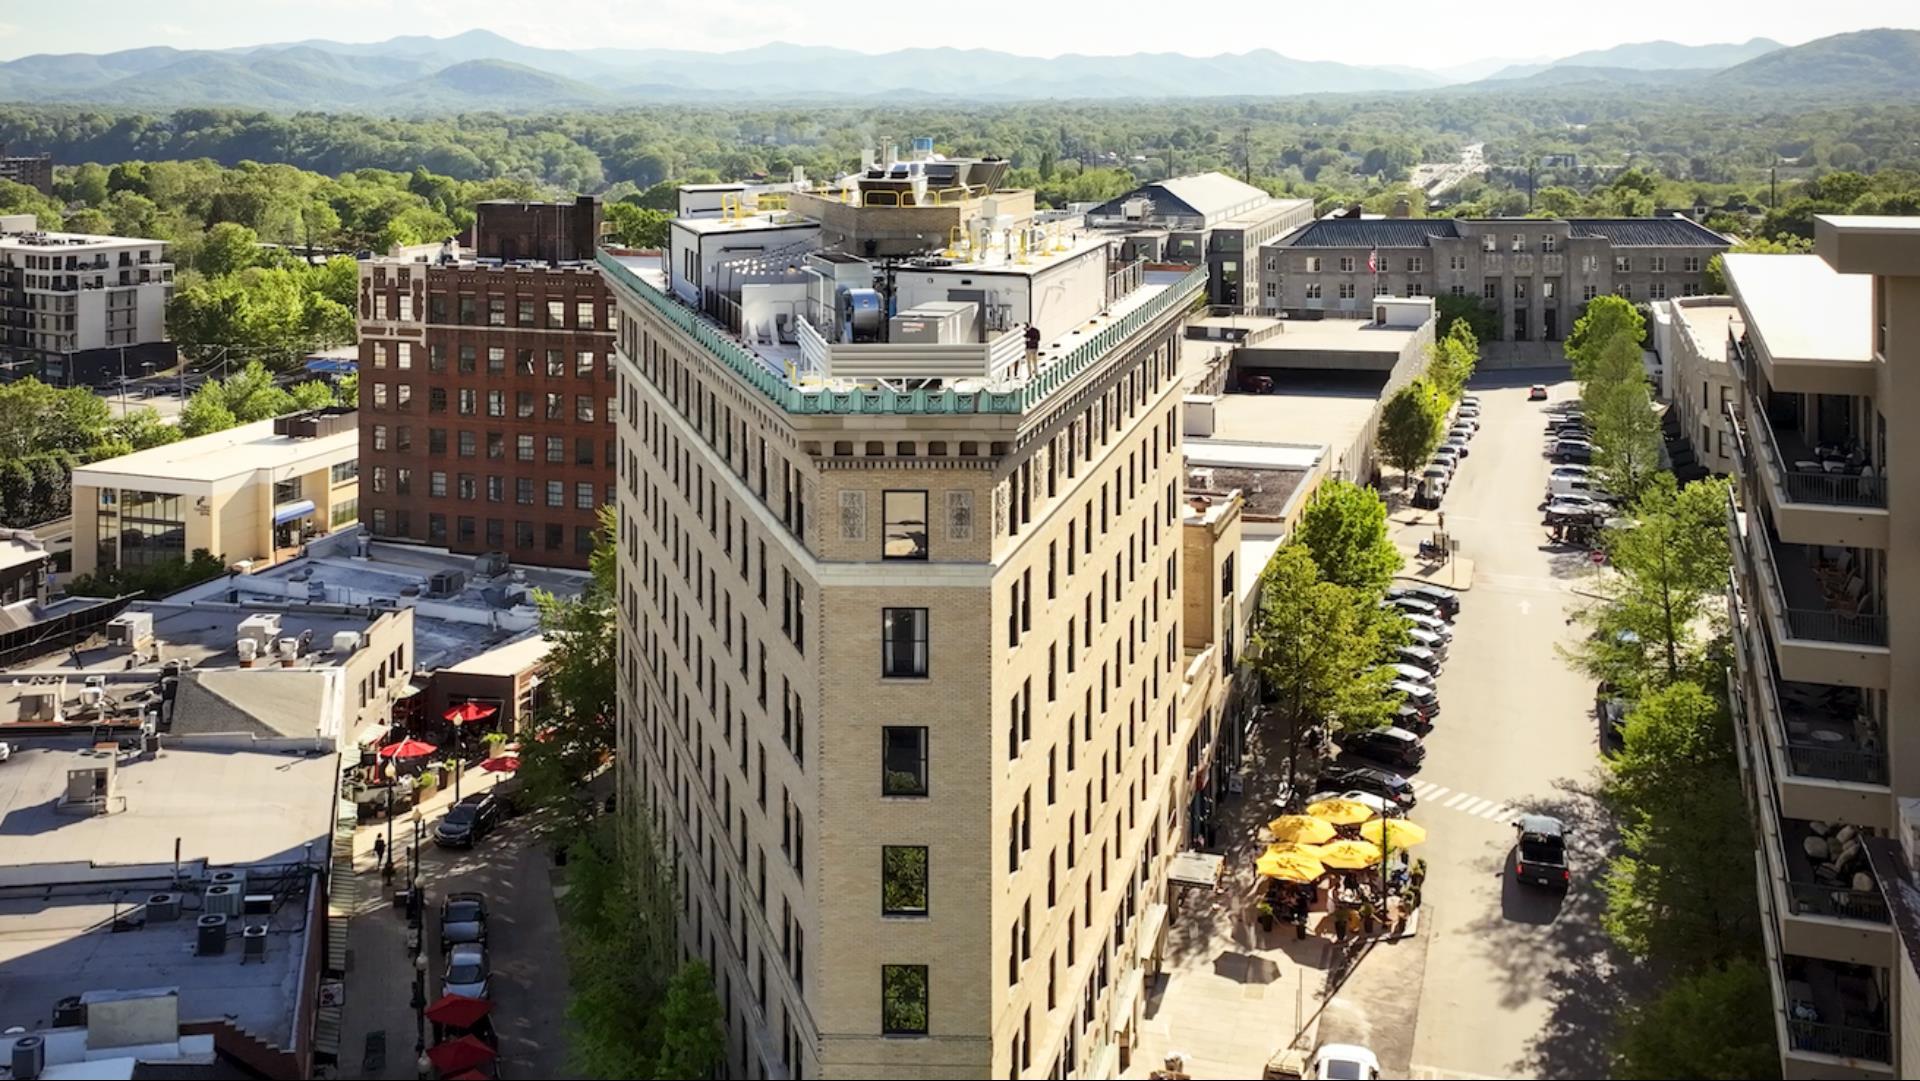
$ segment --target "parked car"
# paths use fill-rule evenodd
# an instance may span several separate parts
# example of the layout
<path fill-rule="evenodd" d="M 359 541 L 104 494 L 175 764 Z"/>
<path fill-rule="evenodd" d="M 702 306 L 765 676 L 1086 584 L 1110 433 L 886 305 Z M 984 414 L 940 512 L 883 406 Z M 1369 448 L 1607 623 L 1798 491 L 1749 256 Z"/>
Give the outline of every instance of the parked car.
<path fill-rule="evenodd" d="M 1617 739 L 1622 737 L 1627 713 L 1627 701 L 1616 693 L 1616 689 L 1609 681 L 1603 680 L 1596 685 L 1595 698 L 1596 717 L 1601 721 L 1606 738 Z"/>
<path fill-rule="evenodd" d="M 443 902 L 440 918 L 440 942 L 443 950 L 462 943 L 484 943 L 488 936 L 488 911 L 484 895 L 476 891 L 450 892 Z"/>
<path fill-rule="evenodd" d="M 1402 616 L 1414 630 L 1427 632 L 1437 636 L 1443 641 L 1450 642 L 1453 636 L 1453 628 L 1442 618 L 1435 614 L 1426 614 L 1402 610 Z"/>
<path fill-rule="evenodd" d="M 1544 401 L 1548 399 L 1548 388 L 1543 384 L 1535 384 L 1530 387 L 1528 397 L 1528 401 Z"/>
<path fill-rule="evenodd" d="M 1547 494 L 1551 499 L 1569 495 L 1578 495 L 1598 499 L 1606 494 L 1592 474 L 1582 475 L 1549 475 Z"/>
<path fill-rule="evenodd" d="M 1439 634 L 1421 627 L 1409 627 L 1407 633 L 1412 644 L 1430 651 L 1443 662 L 1449 653 L 1449 644 L 1447 639 Z"/>
<path fill-rule="evenodd" d="M 1589 488 L 1586 492 L 1577 491 L 1555 494 L 1550 501 L 1551 504 L 1558 504 L 1567 508 L 1579 508 L 1596 514 L 1611 515 L 1618 509 L 1611 500 L 1602 497 L 1602 494 L 1595 494 L 1593 489 Z"/>
<path fill-rule="evenodd" d="M 1416 734 L 1403 728 L 1389 726 L 1345 734 L 1337 742 L 1345 753 L 1397 765 L 1417 767 L 1424 759 L 1425 749 Z"/>
<path fill-rule="evenodd" d="M 12 745 L 4 741 L 0 741 L 0 762 L 5 762 L 9 760 L 12 754 Z"/>
<path fill-rule="evenodd" d="M 1456 410 L 1455 417 L 1464 417 L 1477 419 L 1480 411 L 1478 404 L 1467 404 L 1463 402 Z"/>
<path fill-rule="evenodd" d="M 1410 809 L 1417 799 L 1410 781 L 1402 775 L 1379 767 L 1362 766 L 1340 767 L 1336 766 L 1321 775 L 1320 782 L 1322 787 L 1372 792 L 1385 798 L 1404 809 Z"/>
<path fill-rule="evenodd" d="M 1481 401 L 1478 396 L 1469 394 L 1470 395 L 1463 395 L 1460 400 L 1460 406 L 1467 407 L 1469 406 L 1477 409 L 1481 406 Z"/>
<path fill-rule="evenodd" d="M 1451 420 L 1450 431 L 1456 429 L 1466 429 L 1469 434 L 1477 433 L 1481 425 L 1477 413 L 1470 415 L 1457 415 Z"/>
<path fill-rule="evenodd" d="M 1380 602 L 1381 606 L 1397 608 L 1405 615 L 1419 615 L 1438 620 L 1444 620 L 1441 611 L 1435 604 L 1413 596 L 1405 596 L 1395 597 L 1390 594 L 1387 598 Z"/>
<path fill-rule="evenodd" d="M 1421 509 L 1432 509 L 1438 507 L 1446 491 L 1447 479 L 1445 471 L 1430 466 L 1427 475 L 1421 477 L 1412 501 L 1414 506 Z"/>
<path fill-rule="evenodd" d="M 1420 707 L 1403 700 L 1395 709 L 1395 713 L 1390 723 L 1394 726 L 1422 735 L 1432 731 L 1434 721 L 1422 711 Z"/>
<path fill-rule="evenodd" d="M 1587 479 L 1593 477 L 1594 471 L 1591 465 L 1568 463 L 1553 466 L 1550 472 L 1550 478 L 1563 477 L 1582 479 Z"/>
<path fill-rule="evenodd" d="M 1434 464 L 1446 466 L 1450 470 L 1456 467 L 1460 456 L 1460 447 L 1450 443 L 1445 443 L 1435 448 L 1432 459 Z"/>
<path fill-rule="evenodd" d="M 1404 809 L 1399 803 L 1373 792 L 1355 789 L 1346 791 L 1334 790 L 1319 791 L 1307 797 L 1306 804 L 1310 805 L 1327 799 L 1338 798 L 1350 800 L 1364 804 L 1380 817 L 1401 817 L 1404 813 Z"/>
<path fill-rule="evenodd" d="M 1460 601 L 1458 593 L 1448 588 L 1422 583 L 1390 586 L 1385 595 L 1390 599 L 1409 597 L 1426 601 L 1436 606 L 1444 617 L 1450 620 L 1458 616 L 1460 608 Z"/>
<path fill-rule="evenodd" d="M 1310 1077 L 1319 1081 L 1334 1079 L 1341 1081 L 1376 1081 L 1381 1077 L 1379 1061 L 1373 1052 L 1362 1046 L 1347 1044 L 1325 1044 L 1315 1051 L 1311 1067 Z"/>
<path fill-rule="evenodd" d="M 1436 691 L 1430 684 L 1403 680 L 1395 680 L 1389 686 L 1389 691 L 1401 693 L 1404 703 L 1412 704 L 1422 712 L 1428 722 L 1433 722 L 1441 711 Z"/>
<path fill-rule="evenodd" d="M 434 843 L 443 847 L 470 847 L 488 834 L 500 818 L 501 802 L 491 793 L 474 793 L 463 798 L 439 821 L 434 830 Z"/>
<path fill-rule="evenodd" d="M 1567 440 L 1563 439 L 1556 442 L 1552 450 L 1552 457 L 1557 462 L 1568 462 L 1587 463 L 1591 461 L 1593 448 L 1591 444 L 1583 441 Z"/>
<path fill-rule="evenodd" d="M 1470 455 L 1470 449 L 1467 438 L 1463 436 L 1450 435 L 1442 445 L 1441 449 L 1452 449 L 1458 458 L 1464 458 Z"/>
<path fill-rule="evenodd" d="M 1403 681 L 1426 685 L 1430 685 L 1434 679 L 1433 674 L 1426 669 L 1413 664 L 1402 662 L 1393 662 L 1385 666 L 1395 674 L 1395 682 Z"/>
<path fill-rule="evenodd" d="M 490 967 L 486 947 L 479 943 L 465 943 L 456 946 L 449 952 L 443 986 L 443 994 L 473 998 L 490 998 Z"/>
<path fill-rule="evenodd" d="M 1514 823 L 1516 834 L 1516 847 L 1513 873 L 1517 881 L 1534 883 L 1564 892 L 1570 886 L 1570 869 L 1566 857 L 1564 824 L 1558 819 L 1547 815 L 1527 814 Z"/>
<path fill-rule="evenodd" d="M 1402 664 L 1411 665 L 1422 669 L 1434 677 L 1441 673 L 1442 662 L 1438 653 L 1421 645 L 1410 644 L 1397 647 L 1396 654 Z"/>

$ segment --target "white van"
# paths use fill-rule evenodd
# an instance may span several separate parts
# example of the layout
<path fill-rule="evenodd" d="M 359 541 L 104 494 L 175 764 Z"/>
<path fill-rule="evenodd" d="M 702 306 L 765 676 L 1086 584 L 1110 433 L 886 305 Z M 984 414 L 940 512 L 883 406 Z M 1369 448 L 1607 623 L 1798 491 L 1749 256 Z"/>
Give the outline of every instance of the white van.
<path fill-rule="evenodd" d="M 1549 479 L 1547 493 L 1549 498 L 1567 495 L 1580 495 L 1598 499 L 1607 499 L 1607 494 L 1591 476 L 1586 477 L 1553 475 Z"/>

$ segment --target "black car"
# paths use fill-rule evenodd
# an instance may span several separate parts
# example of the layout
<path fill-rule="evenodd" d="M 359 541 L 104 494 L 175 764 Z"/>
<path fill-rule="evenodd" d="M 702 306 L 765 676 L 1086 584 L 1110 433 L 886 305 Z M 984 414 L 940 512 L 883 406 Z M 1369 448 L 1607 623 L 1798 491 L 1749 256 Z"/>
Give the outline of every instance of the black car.
<path fill-rule="evenodd" d="M 489 833 L 500 818 L 501 802 L 492 793 L 477 793 L 465 797 L 451 808 L 435 827 L 434 834 L 435 843 L 443 847 L 469 847 Z"/>
<path fill-rule="evenodd" d="M 1408 598 L 1425 602 L 1437 608 L 1442 616 L 1450 621 L 1458 616 L 1460 609 L 1460 598 L 1455 591 L 1434 585 L 1421 584 L 1393 586 L 1386 591 L 1386 598 L 1393 603 Z"/>
<path fill-rule="evenodd" d="M 1322 775 L 1318 786 L 1324 789 L 1352 789 L 1374 793 L 1390 800 L 1404 809 L 1412 808 L 1416 798 L 1411 783 L 1406 777 L 1388 770 L 1375 767 L 1356 766 L 1352 767 L 1335 767 Z"/>
<path fill-rule="evenodd" d="M 1346 734 L 1340 737 L 1339 744 L 1345 753 L 1398 765 L 1416 766 L 1424 760 L 1425 750 L 1417 734 L 1402 728 L 1389 726 Z"/>
<path fill-rule="evenodd" d="M 1590 463 L 1592 456 L 1592 445 L 1583 441 L 1562 439 L 1555 444 L 1551 455 L 1555 462 L 1570 462 L 1582 464 Z"/>
<path fill-rule="evenodd" d="M 1564 824 L 1558 819 L 1547 815 L 1527 814 L 1514 823 L 1517 837 L 1513 872 L 1517 881 L 1533 883 L 1563 892 L 1570 887 L 1570 870 L 1566 857 Z"/>
<path fill-rule="evenodd" d="M 440 941 L 443 951 L 464 943 L 484 943 L 487 939 L 487 909 L 485 897 L 482 893 L 468 891 L 449 893 L 443 903 L 440 919 Z"/>

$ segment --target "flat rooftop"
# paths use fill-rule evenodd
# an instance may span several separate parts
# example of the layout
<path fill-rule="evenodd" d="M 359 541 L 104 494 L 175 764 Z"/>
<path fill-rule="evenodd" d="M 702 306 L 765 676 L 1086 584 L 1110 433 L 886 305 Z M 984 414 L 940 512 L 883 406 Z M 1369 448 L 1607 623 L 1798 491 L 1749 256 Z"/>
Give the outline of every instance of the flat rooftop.
<path fill-rule="evenodd" d="M 1365 320 L 1328 318 L 1324 319 L 1282 319 L 1282 332 L 1259 342 L 1256 348 L 1260 351 L 1308 350 L 1398 354 L 1421 328 L 1383 326 Z"/>
<path fill-rule="evenodd" d="M 1703 303 L 1677 304 L 1674 309 L 1681 327 L 1692 336 L 1701 355 L 1709 361 L 1725 361 L 1729 327 L 1739 321 L 1739 310 L 1730 297 L 1717 303 Z"/>
<path fill-rule="evenodd" d="M 1187 440 L 1189 459 L 1195 457 L 1194 444 L 1221 443 L 1280 443 L 1317 448 L 1348 446 L 1369 423 L 1381 397 L 1378 382 L 1369 387 L 1356 380 L 1286 380 L 1271 394 L 1223 394 L 1214 405 L 1214 429 L 1208 440 Z"/>
<path fill-rule="evenodd" d="M 1744 313 L 1747 333 L 1774 361 L 1830 362 L 1842 363 L 1863 362 L 1872 360 L 1872 279 L 1866 275 L 1837 273 L 1823 258 L 1812 254 L 1773 255 L 1728 253 L 1724 258 L 1725 273 L 1730 289 Z"/>
<path fill-rule="evenodd" d="M 0 887 L 20 880 L 22 866 L 65 863 L 75 868 L 171 864 L 178 839 L 182 858 L 220 865 L 298 861 L 309 842 L 323 856 L 334 821 L 339 765 L 336 755 L 196 748 L 194 739 L 175 739 L 156 758 L 122 755 L 116 768 L 119 808 L 100 815 L 65 814 L 57 807 L 66 789 L 68 770 L 84 764 L 80 753 L 92 745 L 85 737 L 8 737 L 16 746 L 0 777 Z M 36 868 L 30 882 L 62 881 L 57 869 Z M 0 949 L 9 936 L 0 930 Z"/>
<path fill-rule="evenodd" d="M 352 458 L 357 452 L 360 434 L 352 428 L 329 435 L 302 438 L 274 433 L 275 420 L 269 419 L 92 463 L 74 470 L 74 485 L 119 486 L 105 479 L 117 477 L 149 478 L 190 483 L 213 484 L 245 478 L 261 470 L 274 470 L 325 457 Z"/>
<path fill-rule="evenodd" d="M 54 231 L 34 231 L 36 232 L 0 234 L 0 250 L 14 250 L 38 255 L 55 254 L 68 254 L 138 245 L 161 245 L 167 242 L 158 239 L 126 237 L 102 234 L 84 234 Z"/>

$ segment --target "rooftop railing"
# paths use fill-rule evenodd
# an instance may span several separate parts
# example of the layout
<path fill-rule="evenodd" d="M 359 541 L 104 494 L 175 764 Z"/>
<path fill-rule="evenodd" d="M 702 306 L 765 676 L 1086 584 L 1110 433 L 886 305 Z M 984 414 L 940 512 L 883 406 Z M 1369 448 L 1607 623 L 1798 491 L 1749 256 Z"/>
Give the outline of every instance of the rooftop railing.
<path fill-rule="evenodd" d="M 1877 475 L 1861 475 L 1857 473 L 1833 473 L 1788 467 L 1780 451 L 1780 443 L 1764 411 L 1750 390 L 1746 397 L 1746 421 L 1751 440 L 1761 446 L 1790 502 L 1838 506 L 1887 507 L 1887 493 L 1884 479 Z"/>

